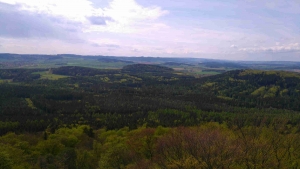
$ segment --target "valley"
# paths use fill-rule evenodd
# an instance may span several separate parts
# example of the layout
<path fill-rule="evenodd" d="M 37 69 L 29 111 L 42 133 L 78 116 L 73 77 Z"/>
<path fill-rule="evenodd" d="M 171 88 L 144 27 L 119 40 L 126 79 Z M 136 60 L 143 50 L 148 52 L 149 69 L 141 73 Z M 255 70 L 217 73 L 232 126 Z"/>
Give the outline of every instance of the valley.
<path fill-rule="evenodd" d="M 287 63 L 285 68 L 278 70 L 274 67 L 266 69 L 251 69 L 235 63 L 195 63 L 193 59 L 184 59 L 179 61 L 176 57 L 172 59 L 158 58 L 131 58 L 123 61 L 102 57 L 99 63 L 76 65 L 73 60 L 60 65 L 53 63 L 47 65 L 28 67 L 27 63 L 0 69 L 0 146 L 0 157 L 5 162 L 0 162 L 0 166 L 6 164 L 12 168 L 157 168 L 217 168 L 221 167 L 230 168 L 276 168 L 286 167 L 297 168 L 300 164 L 298 156 L 300 152 L 298 140 L 300 136 L 300 74 L 291 70 L 296 69 Z M 33 62 L 40 62 L 46 58 L 42 57 Z"/>

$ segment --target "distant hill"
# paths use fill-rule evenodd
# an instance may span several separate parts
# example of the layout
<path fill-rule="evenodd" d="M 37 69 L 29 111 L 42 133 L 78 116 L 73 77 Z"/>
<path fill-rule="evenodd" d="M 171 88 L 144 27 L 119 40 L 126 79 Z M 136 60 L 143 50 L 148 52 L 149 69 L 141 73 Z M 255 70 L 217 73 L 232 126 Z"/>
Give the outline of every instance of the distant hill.
<path fill-rule="evenodd" d="M 51 69 L 52 73 L 55 74 L 61 75 L 74 76 L 91 76 L 107 74 L 111 73 L 115 73 L 119 72 L 119 70 L 115 70 L 99 69 L 85 67 L 71 66 L 62 66 L 64 67 L 55 68 Z"/>
<path fill-rule="evenodd" d="M 1 54 L 0 55 L 0 60 L 12 60 L 16 58 L 14 56 L 16 55 L 3 53 Z"/>
<path fill-rule="evenodd" d="M 136 73 L 141 72 L 170 72 L 174 70 L 171 68 L 166 67 L 157 65 L 145 64 L 134 64 L 132 65 L 124 66 L 122 70 L 125 71 L 134 72 L 138 72 Z"/>
<path fill-rule="evenodd" d="M 133 64 L 135 62 L 129 61 L 116 59 L 107 57 L 104 58 L 103 56 L 103 58 L 99 58 L 98 61 L 101 62 L 111 63 L 120 62 L 129 64 Z"/>
<path fill-rule="evenodd" d="M 176 62 L 165 62 L 167 63 L 163 63 L 162 65 L 167 66 L 194 66 L 191 64 Z"/>
<path fill-rule="evenodd" d="M 142 56 L 137 57 L 133 56 L 114 56 L 92 55 L 61 54 L 54 55 L 38 54 L 22 54 L 4 53 L 0 53 L 0 59 L 1 69 L 10 68 L 51 68 L 58 67 L 63 65 L 78 66 L 95 68 L 110 69 L 120 69 L 124 66 L 137 63 L 142 64 L 149 64 L 180 68 L 184 68 L 187 72 L 193 72 L 197 74 L 203 70 L 210 72 L 221 71 L 222 68 L 225 71 L 237 69 L 248 69 L 271 70 L 280 70 L 300 72 L 300 62 L 274 61 L 259 62 L 257 61 L 238 61 L 218 60 L 214 59 L 194 58 L 178 58 Z M 209 72 L 204 74 L 210 74 Z"/>
<path fill-rule="evenodd" d="M 48 60 L 56 60 L 63 59 L 63 57 L 61 56 L 51 56 L 53 57 L 48 57 L 47 61 Z"/>
<path fill-rule="evenodd" d="M 243 69 L 248 68 L 240 64 L 231 62 L 205 62 L 203 63 L 199 63 L 200 66 L 202 66 L 210 68 L 226 68 L 239 69 Z"/>

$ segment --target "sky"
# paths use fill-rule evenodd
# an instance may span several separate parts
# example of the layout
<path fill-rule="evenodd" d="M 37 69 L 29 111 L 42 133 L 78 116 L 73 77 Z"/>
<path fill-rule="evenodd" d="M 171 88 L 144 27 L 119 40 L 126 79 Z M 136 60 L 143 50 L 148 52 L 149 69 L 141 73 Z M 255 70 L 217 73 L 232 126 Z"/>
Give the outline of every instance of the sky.
<path fill-rule="evenodd" d="M 0 0 L 0 53 L 41 54 L 61 54 L 65 53 L 87 55 L 122 56 L 183 57 L 221 59 L 234 60 L 281 61 L 300 61 L 300 0 L 294 0 L 163 0 Z"/>

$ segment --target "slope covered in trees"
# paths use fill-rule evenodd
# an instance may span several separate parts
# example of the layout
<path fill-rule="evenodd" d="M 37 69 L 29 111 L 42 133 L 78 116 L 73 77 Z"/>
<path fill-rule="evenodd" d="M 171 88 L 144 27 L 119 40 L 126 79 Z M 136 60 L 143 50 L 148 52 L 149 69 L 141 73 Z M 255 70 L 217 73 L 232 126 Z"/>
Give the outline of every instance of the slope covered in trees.
<path fill-rule="evenodd" d="M 62 124 L 87 124 L 98 128 L 105 127 L 112 129 L 125 127 L 136 128 L 141 125 L 146 124 L 153 127 L 160 125 L 167 126 L 192 126 L 206 121 L 224 122 L 235 125 L 237 123 L 254 125 L 266 118 L 266 123 L 270 123 L 276 117 L 283 117 L 291 124 L 295 125 L 299 122 L 299 74 L 285 72 L 241 71 L 233 71 L 220 75 L 200 79 L 180 74 L 170 69 L 159 66 L 139 65 L 134 65 L 120 70 L 106 70 L 78 67 L 64 67 L 47 70 L 51 74 L 69 75 L 57 80 L 33 77 L 29 80 L 8 82 L 0 84 L 0 114 L 3 124 L 0 130 L 2 134 L 11 131 L 21 132 L 26 131 L 41 131 L 50 125 L 54 128 Z M 23 70 L 1 70 L 0 74 L 5 75 L 10 78 L 19 77 L 20 72 L 30 78 L 34 70 Z"/>
<path fill-rule="evenodd" d="M 300 86 L 300 76 L 296 73 L 277 71 L 237 70 L 218 75 L 202 78 L 196 78 L 163 66 L 136 64 L 113 70 L 70 66 L 48 69 L 0 69 L 0 78 L 0 146 L 0 165 L 16 168 L 148 168 L 278 168 L 299 168 L 299 158 L 300 150 L 298 145 L 300 122 L 299 96 Z M 45 78 L 45 71 L 48 77 L 61 75 L 62 78 Z"/>
<path fill-rule="evenodd" d="M 278 71 L 269 71 L 247 70 L 237 70 L 235 71 L 231 71 L 224 74 L 206 78 L 199 86 L 204 90 L 209 91 L 217 97 L 226 99 L 238 102 L 240 102 L 236 104 L 239 106 L 267 108 L 270 107 L 282 109 L 300 110 L 300 105 L 299 107 L 300 99 L 300 75 L 297 73 Z"/>
<path fill-rule="evenodd" d="M 160 73 L 173 71 L 173 69 L 162 66 L 157 65 L 145 64 L 136 64 L 132 65 L 124 66 L 122 70 L 124 71 L 135 72 L 145 73 L 146 72 L 160 72 Z"/>
<path fill-rule="evenodd" d="M 187 169 L 191 168 L 198 169 L 226 168 L 230 169 L 241 168 L 300 168 L 300 163 L 299 156 L 300 148 L 298 128 L 286 128 L 284 123 L 276 122 L 269 126 L 262 125 L 258 127 L 229 128 L 226 124 L 208 123 L 203 124 L 199 127 L 184 127 L 168 128 L 164 127 L 150 128 L 143 126 L 131 131 L 127 127 L 117 130 L 108 130 L 104 129 L 94 130 L 85 125 L 62 127 L 54 132 L 50 130 L 46 130 L 42 133 L 34 134 L 18 134 L 10 133 L 0 137 L 0 166 L 2 169 L 21 168 L 28 168 L 37 169 L 44 168 L 95 169 L 99 168 L 114 169 L 118 168 L 127 169 L 162 169 L 166 168 L 175 169 Z"/>

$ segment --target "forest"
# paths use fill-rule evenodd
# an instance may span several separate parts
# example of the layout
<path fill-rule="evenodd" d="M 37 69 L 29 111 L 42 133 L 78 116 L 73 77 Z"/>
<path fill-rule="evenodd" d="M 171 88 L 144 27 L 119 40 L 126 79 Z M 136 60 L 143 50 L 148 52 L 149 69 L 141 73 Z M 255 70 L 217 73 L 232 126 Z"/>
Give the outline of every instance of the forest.
<path fill-rule="evenodd" d="M 62 168 L 75 169 L 118 168 L 122 169 L 131 168 L 145 169 L 150 168 L 192 169 L 209 168 L 300 168 L 300 145 L 298 141 L 300 137 L 300 74 L 295 72 L 256 70 L 248 69 L 232 70 L 213 76 L 199 77 L 182 71 L 156 64 L 132 64 L 128 60 L 122 69 L 100 69 L 76 66 L 66 66 L 50 68 L 36 68 L 0 69 L 0 146 L 0 168 L 6 169 L 15 168 Z M 213 68 L 221 64 L 209 63 L 205 65 Z M 110 59 L 106 61 L 113 63 L 118 61 Z M 231 63 L 231 67 L 243 68 Z M 168 61 L 169 65 L 179 65 Z"/>

